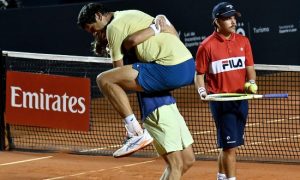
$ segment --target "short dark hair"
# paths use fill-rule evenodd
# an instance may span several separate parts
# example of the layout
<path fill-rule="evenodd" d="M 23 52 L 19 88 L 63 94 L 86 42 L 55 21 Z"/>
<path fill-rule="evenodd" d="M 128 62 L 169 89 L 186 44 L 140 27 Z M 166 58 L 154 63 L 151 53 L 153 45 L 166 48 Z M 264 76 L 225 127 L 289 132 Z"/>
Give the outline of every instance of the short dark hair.
<path fill-rule="evenodd" d="M 78 16 L 77 23 L 80 27 L 84 29 L 85 25 L 90 24 L 96 22 L 95 15 L 98 12 L 102 14 L 106 14 L 107 12 L 107 11 L 102 4 L 98 3 L 91 3 L 84 5 L 80 11 Z"/>

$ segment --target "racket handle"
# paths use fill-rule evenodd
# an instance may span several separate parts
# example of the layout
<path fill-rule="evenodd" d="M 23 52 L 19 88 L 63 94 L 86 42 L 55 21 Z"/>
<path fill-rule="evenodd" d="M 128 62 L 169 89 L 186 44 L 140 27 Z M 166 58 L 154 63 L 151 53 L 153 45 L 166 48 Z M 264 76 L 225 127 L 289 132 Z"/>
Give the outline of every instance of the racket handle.
<path fill-rule="evenodd" d="M 264 98 L 288 98 L 288 94 L 286 93 L 282 94 L 266 94 L 265 93 Z"/>

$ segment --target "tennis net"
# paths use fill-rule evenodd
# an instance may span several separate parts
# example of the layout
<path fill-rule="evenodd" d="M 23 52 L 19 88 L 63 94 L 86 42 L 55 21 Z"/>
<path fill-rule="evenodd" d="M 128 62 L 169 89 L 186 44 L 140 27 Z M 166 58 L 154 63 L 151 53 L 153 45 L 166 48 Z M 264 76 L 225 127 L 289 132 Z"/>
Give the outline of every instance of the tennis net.
<path fill-rule="evenodd" d="M 98 57 L 87 57 L 45 54 L 3 51 L 1 62 L 6 71 L 16 71 L 89 78 L 91 82 L 90 127 L 88 132 L 31 126 L 18 125 L 5 123 L 6 134 L 2 131 L 1 135 L 5 135 L 9 149 L 32 151 L 65 151 L 80 154 L 105 155 L 110 155 L 121 146 L 125 134 L 123 124 L 121 119 L 109 103 L 103 96 L 98 89 L 95 80 L 98 74 L 113 67 L 109 59 Z M 249 101 L 249 113 L 245 136 L 245 145 L 238 148 L 238 160 L 285 162 L 300 162 L 300 66 L 276 65 L 266 65 L 256 64 L 255 68 L 257 72 L 257 83 L 259 87 L 259 94 L 276 93 L 289 93 L 288 99 L 258 99 Z M 178 106 L 194 138 L 195 142 L 193 146 L 197 159 L 216 159 L 218 154 L 219 150 L 216 146 L 216 134 L 214 122 L 209 111 L 207 102 L 200 101 L 193 85 L 174 90 L 172 93 L 177 101 Z M 153 146 L 149 146 L 134 154 L 134 156 L 152 157 L 157 155 Z M 135 93 L 127 92 L 135 114 L 139 117 L 140 115 L 138 104 Z M 1 76 L 1 81 L 5 86 L 5 74 L 2 69 Z M 3 85 L 1 92 L 5 92 Z M 1 141 L 5 140 L 2 136 Z"/>

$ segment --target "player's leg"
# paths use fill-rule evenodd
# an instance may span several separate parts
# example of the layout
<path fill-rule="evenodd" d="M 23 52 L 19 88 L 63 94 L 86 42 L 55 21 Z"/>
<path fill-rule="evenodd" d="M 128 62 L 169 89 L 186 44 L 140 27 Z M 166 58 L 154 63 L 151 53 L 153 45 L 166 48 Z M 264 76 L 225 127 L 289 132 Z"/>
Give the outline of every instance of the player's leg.
<path fill-rule="evenodd" d="M 235 179 L 236 175 L 236 150 L 238 146 L 239 146 L 245 143 L 243 137 L 244 133 L 244 129 L 246 121 L 248 105 L 246 101 L 236 101 L 232 102 L 211 102 L 210 105 L 211 111 L 213 115 L 216 125 L 217 131 L 218 147 L 222 148 L 219 158 L 219 169 L 218 176 L 220 180 L 225 176 L 220 175 L 221 173 L 225 173 L 227 178 Z"/>
<path fill-rule="evenodd" d="M 186 173 L 192 166 L 194 164 L 195 160 L 195 156 L 191 145 L 181 151 L 181 155 L 183 160 L 183 165 L 182 174 Z"/>
<path fill-rule="evenodd" d="M 97 78 L 97 83 L 104 96 L 106 96 L 111 103 L 114 108 L 121 116 L 125 121 L 130 123 L 131 121 L 135 122 L 133 128 L 128 127 L 128 131 L 133 135 L 137 134 L 140 135 L 142 134 L 142 130 L 138 124 L 135 116 L 134 116 L 127 96 L 125 90 L 141 91 L 152 92 L 158 92 L 175 88 L 181 87 L 181 86 L 193 83 L 193 74 L 191 70 L 195 67 L 193 59 L 186 62 L 173 66 L 165 66 L 153 63 L 136 63 L 134 64 L 112 69 L 104 72 L 100 74 Z M 174 77 L 170 78 L 171 74 L 174 74 Z M 179 75 L 177 74 L 185 74 L 185 76 Z"/>
<path fill-rule="evenodd" d="M 121 103 L 126 103 L 126 105 L 120 107 L 127 107 L 127 109 L 125 109 L 125 114 L 121 111 L 120 115 L 124 118 L 125 127 L 127 132 L 127 136 L 121 148 L 120 148 L 113 153 L 114 158 L 115 157 L 122 157 L 127 156 L 148 145 L 153 141 L 153 138 L 149 135 L 148 131 L 142 129 L 137 119 L 133 113 L 126 94 L 123 94 L 122 97 L 127 99 L 120 100 L 122 101 L 114 103 L 118 105 Z M 123 59 L 124 65 L 132 64 L 138 61 L 133 50 L 125 53 L 125 55 Z M 125 92 L 122 87 L 121 91 L 120 88 L 121 93 L 125 93 Z M 130 69 L 131 65 L 125 67 Z M 130 114 L 128 115 L 126 117 L 126 114 Z M 109 75 L 108 78 L 109 80 Z"/>
<path fill-rule="evenodd" d="M 192 150 L 191 145 L 193 143 L 193 139 L 182 117 L 178 111 L 176 104 L 169 105 L 163 106 L 157 109 L 146 118 L 144 125 L 154 139 L 153 143 L 157 151 L 164 159 L 167 165 L 165 170 L 161 178 L 162 179 L 167 178 L 165 179 L 172 178 L 180 179 L 183 173 L 187 171 L 191 167 L 195 160 L 194 154 Z M 183 123 L 185 127 L 182 128 Z"/>
<path fill-rule="evenodd" d="M 195 161 L 195 157 L 191 145 L 186 148 L 180 151 L 172 152 L 168 154 L 162 155 L 167 165 L 160 179 L 162 180 L 173 179 L 180 179 L 183 174 L 187 172 L 192 166 Z"/>
<path fill-rule="evenodd" d="M 228 141 L 226 147 L 223 148 L 223 161 L 226 162 L 227 167 L 226 168 L 225 163 L 223 163 L 226 175 L 228 171 L 227 179 L 231 180 L 235 180 L 236 178 L 236 155 L 237 147 L 244 144 L 244 132 L 246 124 L 248 112 L 248 103 L 245 99 L 244 101 L 237 101 L 232 103 L 231 110 L 231 116 L 233 117 L 225 117 L 226 121 L 227 122 L 231 124 L 227 129 L 233 128 L 229 131 L 233 132 L 231 133 L 232 141 L 236 142 L 230 145 L 229 146 Z M 228 119 L 232 119 L 232 122 L 228 121 Z M 228 123 L 227 126 L 229 126 Z M 225 148 L 228 147 L 230 148 Z"/>
<path fill-rule="evenodd" d="M 225 180 L 226 178 L 225 170 L 224 169 L 222 160 L 223 158 L 223 152 L 222 149 L 219 153 L 217 161 L 218 165 L 218 167 L 217 180 Z"/>
<path fill-rule="evenodd" d="M 126 94 L 122 87 L 117 84 L 112 82 L 122 81 L 122 79 L 118 80 L 114 78 L 117 78 L 112 74 L 116 73 L 113 71 L 119 71 L 120 70 L 113 70 L 107 71 L 101 74 L 97 78 L 97 83 L 100 89 L 104 95 L 108 97 L 108 99 L 117 111 L 124 119 L 125 126 L 127 137 L 121 148 L 120 148 L 112 154 L 115 157 L 120 157 L 128 155 L 150 144 L 153 140 L 147 131 L 143 131 L 138 121 L 133 113 Z M 95 52 L 99 54 L 103 54 L 102 53 L 105 48 L 106 50 L 107 42 L 106 38 L 99 37 L 93 45 Z M 135 55 L 134 48 L 124 54 L 123 62 L 125 65 L 134 63 L 138 61 Z M 131 69 L 129 68 L 130 72 L 126 72 L 125 75 L 130 76 Z M 105 33 L 101 35 L 105 36 Z"/>
<path fill-rule="evenodd" d="M 156 92 L 167 91 L 179 88 L 188 85 L 193 84 L 194 80 L 194 74 L 193 70 L 195 69 L 195 64 L 193 58 L 182 63 L 176 65 L 172 65 L 168 66 L 154 63 L 137 63 L 133 64 L 133 68 L 139 72 L 137 79 L 138 84 L 142 87 L 144 92 L 151 93 Z"/>
<path fill-rule="evenodd" d="M 191 168 L 195 161 L 195 158 L 194 153 L 192 149 L 192 146 L 191 145 L 186 148 L 180 151 L 172 152 L 168 154 L 162 156 L 164 159 L 167 165 L 167 166 L 161 178 L 162 179 L 166 178 L 167 179 L 178 179 Z"/>
<path fill-rule="evenodd" d="M 231 163 L 227 160 L 229 156 L 224 157 L 224 153 L 223 149 L 227 148 L 228 149 L 232 144 L 230 143 L 228 144 L 229 141 L 235 141 L 233 138 L 235 137 L 231 134 L 236 131 L 234 129 L 232 132 L 233 127 L 235 127 L 235 121 L 232 117 L 230 113 L 231 111 L 226 110 L 228 105 L 228 107 L 232 107 L 231 102 L 210 102 L 209 106 L 215 122 L 217 133 L 217 139 L 218 147 L 222 149 L 219 155 L 218 160 L 218 165 L 217 180 L 222 180 L 227 178 L 230 170 L 230 175 L 233 175 L 229 166 L 228 163 Z M 231 126 L 232 121 L 234 124 L 232 125 Z"/>
<path fill-rule="evenodd" d="M 195 161 L 195 156 L 192 147 L 192 143 L 194 142 L 191 134 L 188 128 L 184 119 L 180 113 L 177 107 L 176 107 L 174 111 L 174 115 L 176 113 L 178 118 L 176 118 L 180 128 L 181 141 L 183 149 L 183 150 L 180 151 L 183 162 L 183 166 L 182 173 L 183 174 L 187 172 L 187 170 L 191 168 Z"/>
<path fill-rule="evenodd" d="M 130 90 L 140 92 L 144 91 L 148 93 L 157 92 L 179 88 L 183 86 L 188 85 L 193 83 L 194 75 L 193 71 L 195 67 L 193 59 L 191 59 L 178 65 L 170 66 L 164 66 L 159 64 L 153 63 L 136 63 L 132 65 L 128 65 L 121 67 L 115 68 L 104 72 L 98 75 L 97 79 L 97 83 L 99 87 L 102 92 L 109 100 L 116 111 L 124 118 L 131 114 L 132 110 L 130 106 L 128 98 L 125 91 Z"/>
<path fill-rule="evenodd" d="M 163 174 L 162 177 L 166 177 L 166 180 L 169 179 L 179 179 L 182 177 L 183 167 L 183 161 L 181 151 L 177 151 L 169 153 L 162 155 L 167 165 L 166 169 Z M 167 174 L 167 175 L 165 174 L 166 172 Z"/>
<path fill-rule="evenodd" d="M 244 132 L 247 119 L 248 111 L 248 102 L 246 101 L 235 101 L 237 102 L 232 102 L 228 107 L 232 110 L 230 115 L 228 116 L 230 117 L 224 117 L 226 122 L 228 123 L 226 128 L 224 129 L 230 129 L 230 132 L 232 132 L 230 137 L 232 137 L 231 141 L 228 141 L 223 149 L 223 166 L 227 176 L 227 180 L 235 180 L 236 178 L 236 153 L 237 149 L 239 146 L 244 144 Z M 231 142 L 235 142 L 231 144 L 228 143 Z M 230 127 L 229 125 L 230 122 Z"/>
<path fill-rule="evenodd" d="M 142 116 L 143 116 L 142 119 L 144 119 L 156 109 L 160 107 L 165 105 L 174 104 L 176 101 L 168 91 L 163 91 L 165 92 L 159 92 L 150 94 L 142 93 L 137 93 L 138 100 Z M 128 155 L 138 150 L 139 149 L 134 147 L 136 146 L 141 148 L 152 142 L 152 138 L 149 134 L 147 130 L 144 130 L 144 134 L 143 132 L 142 138 L 140 138 L 141 136 L 136 136 L 130 139 L 130 141 L 126 142 L 123 146 L 123 147 L 118 150 L 114 153 L 114 157 L 120 157 Z M 135 141 L 139 142 L 133 145 L 131 142 L 137 142 Z M 167 118 L 167 114 L 163 116 Z"/>
<path fill-rule="evenodd" d="M 161 177 L 160 176 L 160 180 L 168 180 L 170 175 L 170 168 L 168 164 L 167 165 Z"/>
<path fill-rule="evenodd" d="M 237 119 L 235 113 L 225 112 L 223 111 L 219 119 L 220 138 L 219 139 L 221 146 L 222 149 L 221 154 L 221 166 L 224 170 L 226 177 L 227 178 L 236 177 L 236 168 L 235 170 L 236 164 L 236 153 L 235 153 L 237 145 L 237 138 L 236 123 Z M 230 106 L 232 107 L 229 103 L 225 104 L 226 103 L 221 103 L 223 104 L 223 108 L 224 110 L 224 106 Z M 223 169 L 219 169 L 219 173 L 221 173 Z"/>
<path fill-rule="evenodd" d="M 236 149 L 238 148 L 224 148 L 222 151 L 222 165 L 223 167 L 227 178 L 235 178 L 236 176 Z"/>
<path fill-rule="evenodd" d="M 167 165 L 167 166 L 162 176 L 162 177 L 166 177 L 170 179 L 174 178 L 176 179 L 180 178 L 184 174 L 191 168 L 195 161 L 195 156 L 191 145 L 188 145 L 187 147 L 177 151 L 162 155 Z M 184 147 L 185 142 L 188 144 L 190 144 L 192 141 L 190 134 L 189 136 L 188 134 L 187 138 L 183 138 L 183 142 L 182 146 Z M 180 173 L 178 172 L 181 171 Z M 178 175 L 181 174 L 180 176 Z"/>
<path fill-rule="evenodd" d="M 153 140 L 151 136 L 147 132 L 142 129 L 134 114 L 130 105 L 129 100 L 126 93 L 123 89 L 134 90 L 138 91 L 142 89 L 134 80 L 137 75 L 137 71 L 133 69 L 131 65 L 115 68 L 100 74 L 97 78 L 97 83 L 103 95 L 107 97 L 110 102 L 115 109 L 121 116 L 124 120 L 125 126 L 127 131 L 127 135 L 126 139 L 121 148 L 114 152 L 113 155 L 115 157 L 121 157 L 129 155 L 134 152 L 150 144 Z"/>
<path fill-rule="evenodd" d="M 136 79 L 138 75 L 138 71 L 134 70 L 131 65 L 126 65 L 126 66 L 115 68 L 104 72 L 98 75 L 97 79 L 97 83 L 99 88 L 103 94 L 105 96 L 106 96 L 114 108 L 120 115 L 123 118 L 127 117 L 128 115 L 132 114 L 132 110 L 126 93 L 125 90 L 142 91 L 143 89 L 142 87 L 138 85 L 135 79 Z"/>
<path fill-rule="evenodd" d="M 176 101 L 168 91 L 163 91 L 165 92 L 158 92 L 150 94 L 143 93 L 141 92 L 137 93 L 138 100 L 141 112 L 142 118 L 143 119 L 144 119 L 151 113 L 156 109 L 160 107 L 165 105 L 174 104 Z M 135 145 L 132 145 L 131 140 L 127 143 L 121 148 L 114 153 L 114 156 L 117 157 L 124 156 L 129 150 L 127 149 L 132 149 L 131 152 L 133 152 L 149 144 L 153 141 L 153 139 L 149 134 L 147 130 L 145 128 L 143 135 L 132 138 L 132 141 L 135 142 Z M 139 146 L 139 148 L 135 148 L 135 146 Z M 139 137 L 143 136 L 142 137 L 142 138 Z"/>

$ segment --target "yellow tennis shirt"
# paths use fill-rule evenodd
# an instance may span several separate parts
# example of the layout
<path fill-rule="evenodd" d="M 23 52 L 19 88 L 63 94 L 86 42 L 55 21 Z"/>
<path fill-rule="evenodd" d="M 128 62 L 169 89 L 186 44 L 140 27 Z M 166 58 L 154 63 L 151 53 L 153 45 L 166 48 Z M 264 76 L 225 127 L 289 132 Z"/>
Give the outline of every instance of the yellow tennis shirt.
<path fill-rule="evenodd" d="M 166 65 L 175 65 L 183 62 L 193 57 L 192 56 L 188 49 L 184 45 L 177 36 L 169 33 L 162 33 L 151 37 L 136 47 L 136 54 L 139 60 L 143 62 L 151 62 L 155 61 L 157 64 Z M 108 24 L 107 29 L 107 37 L 109 44 L 111 55 L 113 61 L 117 61 L 123 59 L 124 55 L 121 48 L 123 40 L 130 35 L 138 31 L 149 27 L 152 23 L 154 19 L 153 17 L 147 14 L 137 10 L 128 10 L 124 11 L 120 11 L 114 12 L 114 17 L 112 21 Z"/>

